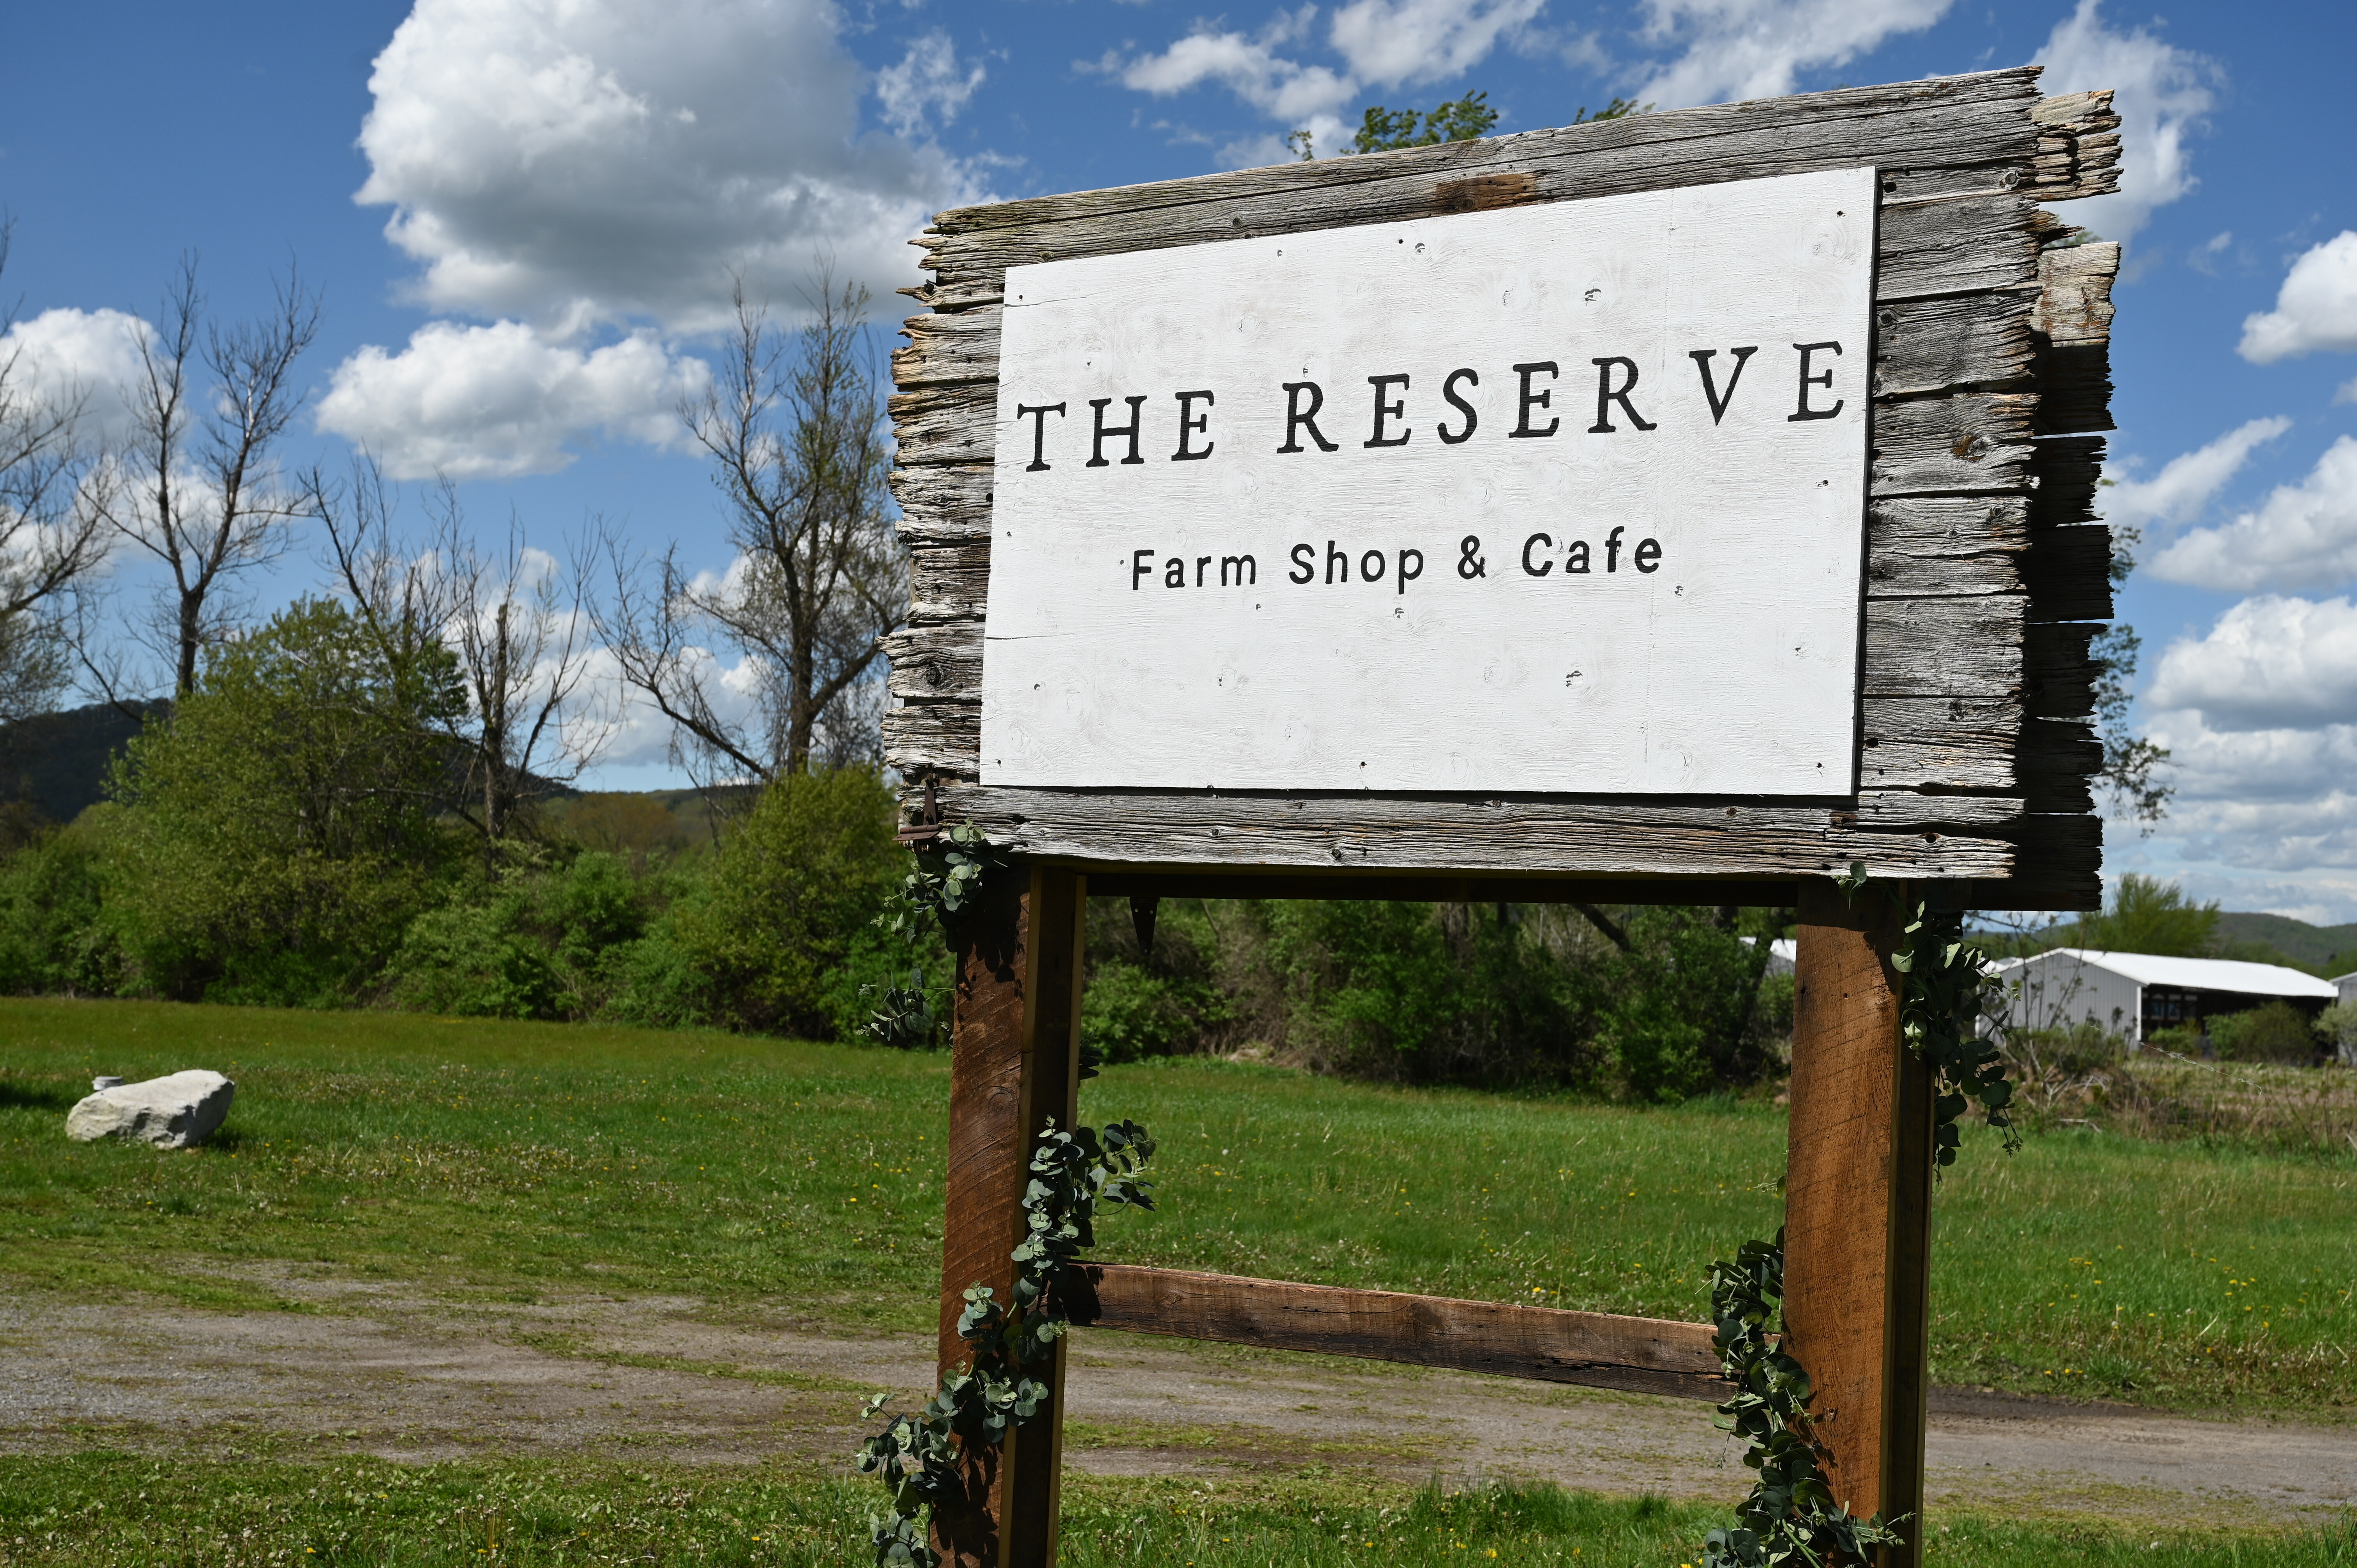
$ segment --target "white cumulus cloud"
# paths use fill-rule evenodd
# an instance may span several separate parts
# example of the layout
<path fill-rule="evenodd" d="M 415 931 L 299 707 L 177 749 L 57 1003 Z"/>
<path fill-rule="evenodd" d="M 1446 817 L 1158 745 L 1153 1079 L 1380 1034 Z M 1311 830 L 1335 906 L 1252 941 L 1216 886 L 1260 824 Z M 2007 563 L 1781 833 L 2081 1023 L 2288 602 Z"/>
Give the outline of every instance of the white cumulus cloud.
<path fill-rule="evenodd" d="M 1840 66 L 1878 48 L 1891 37 L 1929 28 L 1948 13 L 1953 0 L 1645 0 L 1642 39 L 1655 48 L 1677 47 L 1683 51 L 1639 88 L 1636 98 L 1665 109 L 1782 95 L 1794 91 L 1801 70 Z"/>
<path fill-rule="evenodd" d="M 677 404 L 708 384 L 709 369 L 700 359 L 674 356 L 647 332 L 588 351 L 544 340 L 518 321 L 484 326 L 429 323 L 398 354 L 366 347 L 338 368 L 317 413 L 319 425 L 370 449 L 394 478 L 412 478 L 440 473 L 456 479 L 552 472 L 573 461 L 565 444 L 593 432 L 662 447 L 685 445 Z"/>
<path fill-rule="evenodd" d="M 131 413 L 122 393 L 143 374 L 142 343 L 152 337 L 152 327 L 141 317 L 111 309 L 53 308 L 19 322 L 0 338 L 0 367 L 5 367 L 11 393 L 52 408 L 80 403 L 83 435 L 118 446 L 131 435 Z"/>
<path fill-rule="evenodd" d="M 2357 579 L 2357 439 L 2344 435 L 2336 440 L 2302 481 L 2277 487 L 2259 506 L 2224 525 L 2190 532 L 2151 562 L 2153 574 L 2168 580 L 2218 589 L 2246 592 L 2261 588 L 2330 589 Z"/>
<path fill-rule="evenodd" d="M 2238 732 L 2345 727 L 2357 719 L 2357 607 L 2345 596 L 2319 601 L 2266 595 L 2245 600 L 2226 611 L 2203 638 L 2178 639 L 2165 652 L 2147 699 L 2155 708 L 2200 710 L 2208 730 Z"/>
<path fill-rule="evenodd" d="M 357 199 L 393 207 L 387 236 L 424 265 L 414 295 L 436 310 L 529 319 L 544 330 L 572 332 L 592 323 L 653 320 L 668 331 L 712 330 L 729 319 L 729 270 L 744 270 L 751 293 L 790 304 L 821 252 L 880 292 L 916 280 L 909 238 L 931 211 L 968 196 L 960 168 L 934 149 L 882 134 L 855 134 L 866 75 L 839 44 L 837 10 L 825 0 L 683 0 L 660 6 L 625 0 L 419 0 L 374 63 L 371 106 L 359 137 L 371 171 Z"/>
<path fill-rule="evenodd" d="M 2216 66 L 2202 56 L 2175 47 L 2141 27 L 2123 33 L 2105 27 L 2099 14 L 2100 0 L 2081 0 L 2072 16 L 2057 26 L 2036 59 L 2045 67 L 2040 85 L 2050 95 L 2106 88 L 2115 90 L 2115 107 L 2122 120 L 2121 189 L 2116 193 L 2071 203 L 2069 217 L 2113 240 L 2126 240 L 2144 225 L 2153 210 L 2187 194 L 2196 184 L 2187 144 L 2214 103 L 2212 85 L 2219 74 Z"/>
<path fill-rule="evenodd" d="M 1209 84 L 1222 85 L 1251 107 L 1288 128 L 1307 128 L 1319 146 L 1331 148 L 1347 140 L 1354 128 L 1337 113 L 1370 89 L 1415 84 L 1451 78 L 1479 63 L 1501 44 L 1521 39 L 1546 0 L 1353 0 L 1335 10 L 1321 33 L 1316 4 L 1279 11 L 1257 32 L 1202 26 L 1163 50 L 1124 59 L 1117 52 L 1096 64 L 1134 90 L 1166 97 Z M 1286 155 L 1273 137 L 1243 138 L 1222 150 L 1228 163 L 1272 161 Z M 1307 58 L 1321 44 L 1341 59 L 1340 68 Z"/>
<path fill-rule="evenodd" d="M 2113 480 L 2102 493 L 2101 507 L 2104 519 L 2116 527 L 2145 529 L 2159 526 L 2179 526 L 2192 522 L 2224 485 L 2241 469 L 2255 447 L 2278 437 L 2291 428 L 2291 420 L 2279 416 L 2252 420 L 2200 448 L 2174 458 L 2148 481 L 2105 476 Z"/>
<path fill-rule="evenodd" d="M 985 80 L 985 69 L 978 64 L 962 70 L 953 42 L 946 33 L 936 29 L 913 40 L 900 63 L 877 72 L 876 90 L 887 120 L 900 135 L 912 138 L 923 134 L 936 116 L 942 126 L 951 123 Z"/>
<path fill-rule="evenodd" d="M 1500 42 L 1518 35 L 1543 9 L 1545 0 L 1353 0 L 1334 12 L 1329 39 L 1359 79 L 1382 84 L 1410 84 L 1454 77 L 1483 60 Z"/>
<path fill-rule="evenodd" d="M 2238 352 L 2252 362 L 2266 363 L 2318 350 L 2357 350 L 2357 231 L 2344 231 L 2331 240 L 2313 247 L 2296 260 L 2281 286 L 2275 309 L 2246 317 Z"/>

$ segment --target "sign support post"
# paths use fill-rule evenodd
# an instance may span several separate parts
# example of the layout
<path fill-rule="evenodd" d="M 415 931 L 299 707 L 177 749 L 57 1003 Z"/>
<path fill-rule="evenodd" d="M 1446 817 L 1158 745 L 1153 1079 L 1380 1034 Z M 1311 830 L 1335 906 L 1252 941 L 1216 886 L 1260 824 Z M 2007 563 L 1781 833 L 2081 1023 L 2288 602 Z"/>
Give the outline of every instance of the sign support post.
<path fill-rule="evenodd" d="M 1835 1498 L 1857 1516 L 1908 1517 L 1906 1547 L 1887 1552 L 1883 1568 L 1917 1568 L 1924 1495 L 1932 1092 L 1926 1066 L 1906 1047 L 1900 1031 L 1901 978 L 1890 961 L 1901 938 L 1900 901 L 1881 896 L 1849 901 L 1835 883 L 1812 879 L 1800 893 L 1786 1204 L 1785 1348 L 1811 1374 Z"/>
<path fill-rule="evenodd" d="M 968 1286 L 989 1284 L 1003 1305 L 1011 1301 L 1014 1273 L 1010 1254 L 1027 1232 L 1023 1204 L 1030 1154 L 1049 1120 L 1069 1129 L 1076 1115 L 1082 932 L 1086 879 L 1070 870 L 1029 862 L 987 882 L 981 906 L 961 928 L 955 989 L 939 1363 L 942 1375 L 965 1369 L 971 1349 L 956 1332 Z M 934 1544 L 947 1568 L 1044 1568 L 1055 1561 L 1065 1345 L 1056 1344 L 1050 1409 L 1025 1427 L 1010 1430 L 1002 1447 L 969 1443 L 965 1504 L 938 1507 L 933 1517 Z"/>

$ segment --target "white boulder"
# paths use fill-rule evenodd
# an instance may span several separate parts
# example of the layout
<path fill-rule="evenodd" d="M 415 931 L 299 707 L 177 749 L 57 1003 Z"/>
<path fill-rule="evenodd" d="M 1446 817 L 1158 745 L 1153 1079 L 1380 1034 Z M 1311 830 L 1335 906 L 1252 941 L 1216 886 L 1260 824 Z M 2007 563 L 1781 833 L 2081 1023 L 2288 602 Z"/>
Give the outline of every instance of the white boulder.
<path fill-rule="evenodd" d="M 142 1141 L 165 1148 L 187 1148 L 201 1143 L 223 1123 L 234 1094 L 234 1082 L 220 1073 L 204 1070 L 186 1070 L 160 1078 L 104 1088 L 76 1103 L 68 1113 L 66 1129 L 69 1138 L 84 1142 L 112 1137 Z"/>

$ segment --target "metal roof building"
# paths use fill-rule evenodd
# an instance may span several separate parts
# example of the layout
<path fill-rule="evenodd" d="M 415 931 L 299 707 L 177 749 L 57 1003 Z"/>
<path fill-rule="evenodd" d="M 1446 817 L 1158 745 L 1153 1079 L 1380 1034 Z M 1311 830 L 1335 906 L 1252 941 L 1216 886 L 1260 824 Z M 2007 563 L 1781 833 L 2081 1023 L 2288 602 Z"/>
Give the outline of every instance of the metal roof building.
<path fill-rule="evenodd" d="M 2140 1043 L 2156 1029 L 2254 1007 L 2274 1000 L 2287 1000 L 2312 1014 L 2353 991 L 2287 967 L 2239 961 L 2184 958 L 2076 949 L 2058 949 L 2027 958 L 2000 961 L 1996 968 L 2007 997 L 1997 1020 L 2008 1026 L 2037 1028 L 2073 1026 L 2086 1020 Z"/>

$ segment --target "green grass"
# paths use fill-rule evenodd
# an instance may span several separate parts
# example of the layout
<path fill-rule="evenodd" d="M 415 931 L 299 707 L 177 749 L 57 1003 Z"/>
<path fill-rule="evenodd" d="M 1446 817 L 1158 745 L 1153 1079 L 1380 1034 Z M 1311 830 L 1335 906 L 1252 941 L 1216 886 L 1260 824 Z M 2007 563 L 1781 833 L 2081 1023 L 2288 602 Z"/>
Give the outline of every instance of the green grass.
<path fill-rule="evenodd" d="M 142 1288 L 202 1305 L 281 1302 L 273 1276 L 315 1263 L 454 1291 L 679 1293 L 728 1306 L 781 1307 L 839 1326 L 929 1327 L 934 1309 L 947 1078 L 945 1058 L 694 1033 L 117 1003 L 0 1002 L 0 1283 L 93 1294 Z M 1694 1319 L 1706 1313 L 1706 1264 L 1779 1223 L 1784 1127 L 1776 1107 L 1721 1101 L 1662 1110 L 1351 1084 L 1267 1069 L 1190 1060 L 1115 1068 L 1086 1089 L 1085 1118 L 1136 1117 L 1159 1138 L 1157 1213 L 1109 1218 L 1099 1256 L 1270 1276 Z M 1937 1380 L 2162 1404 L 2340 1415 L 2357 1410 L 2357 1160 L 2066 1131 L 2038 1135 L 2016 1156 L 1976 1133 L 1936 1198 L 1933 1355 Z M 96 1071 L 139 1076 L 213 1066 L 239 1079 L 237 1108 L 214 1145 L 188 1155 L 65 1142 L 59 1122 Z"/>
<path fill-rule="evenodd" d="M 233 1462 L 100 1452 L 0 1461 L 0 1563 L 96 1568 L 259 1563 L 409 1568 L 462 1564 L 841 1564 L 866 1561 L 867 1488 L 771 1468 L 652 1466 L 597 1461 L 410 1466 L 369 1460 L 303 1465 L 258 1456 Z M 1661 1568 L 1697 1563 L 1701 1537 L 1721 1520 L 1708 1509 L 1651 1498 L 1608 1498 L 1541 1486 L 1417 1488 L 1308 1474 L 1243 1481 L 1067 1477 L 1060 1561 L 1069 1568 L 1353 1568 L 1372 1561 L 1407 1565 L 1546 1564 L 1560 1568 Z M 2074 1525 L 1935 1512 L 1930 1561 L 1984 1568 L 2041 1568 L 2051 1563 L 2175 1568 L 2326 1568 L 2357 1563 L 2357 1540 L 2347 1525 L 2266 1533 Z"/>

